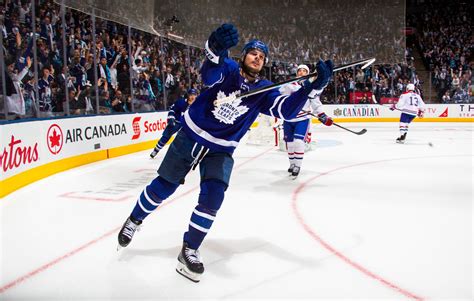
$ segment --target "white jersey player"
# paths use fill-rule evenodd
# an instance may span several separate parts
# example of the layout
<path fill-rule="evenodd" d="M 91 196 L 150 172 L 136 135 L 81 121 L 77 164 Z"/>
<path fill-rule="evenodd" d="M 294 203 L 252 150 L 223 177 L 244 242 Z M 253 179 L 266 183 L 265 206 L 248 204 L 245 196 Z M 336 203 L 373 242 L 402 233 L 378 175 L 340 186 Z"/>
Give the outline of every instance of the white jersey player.
<path fill-rule="evenodd" d="M 392 105 L 391 110 L 399 109 L 402 113 L 400 117 L 400 123 L 399 127 L 401 136 L 395 140 L 398 143 L 404 143 L 408 130 L 409 123 L 411 123 L 416 116 L 423 118 L 425 104 L 420 95 L 415 92 L 415 85 L 411 83 L 406 86 L 407 91 L 401 95 L 397 103 Z"/>
<path fill-rule="evenodd" d="M 293 178 L 297 177 L 300 171 L 305 149 L 305 142 L 310 142 L 311 137 L 310 128 L 312 115 L 308 114 L 308 112 L 318 115 L 319 120 L 326 125 L 329 126 L 333 123 L 332 119 L 325 114 L 322 110 L 322 104 L 319 98 L 319 96 L 322 91 L 313 90 L 308 96 L 308 100 L 301 111 L 297 115 L 295 118 L 283 121 L 284 138 L 287 148 L 288 156 L 290 163 L 288 171 Z M 281 94 L 289 95 L 295 92 L 302 87 L 299 83 L 295 82 L 281 87 L 280 90 Z M 303 76 L 310 73 L 307 65 L 299 65 L 297 69 L 297 77 Z"/>

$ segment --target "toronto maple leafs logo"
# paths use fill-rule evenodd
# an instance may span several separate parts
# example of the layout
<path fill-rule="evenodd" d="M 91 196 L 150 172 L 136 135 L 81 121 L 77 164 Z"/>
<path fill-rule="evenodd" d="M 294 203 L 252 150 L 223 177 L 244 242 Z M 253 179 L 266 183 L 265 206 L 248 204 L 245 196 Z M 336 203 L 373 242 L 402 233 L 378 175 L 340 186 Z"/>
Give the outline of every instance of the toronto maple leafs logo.
<path fill-rule="evenodd" d="M 238 117 L 246 113 L 249 109 L 247 106 L 241 105 L 242 99 L 237 98 L 237 94 L 241 91 L 237 91 L 230 93 L 228 97 L 227 97 L 223 91 L 219 91 L 217 95 L 217 100 L 225 98 L 229 100 L 224 102 L 217 105 L 212 112 L 216 119 L 226 124 L 233 124 Z"/>

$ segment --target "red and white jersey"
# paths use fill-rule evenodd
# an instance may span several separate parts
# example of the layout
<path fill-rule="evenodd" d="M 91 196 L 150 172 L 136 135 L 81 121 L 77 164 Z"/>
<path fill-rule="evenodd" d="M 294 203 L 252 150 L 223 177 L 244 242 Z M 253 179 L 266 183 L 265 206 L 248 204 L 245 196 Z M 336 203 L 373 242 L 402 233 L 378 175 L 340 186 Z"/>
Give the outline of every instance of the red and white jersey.
<path fill-rule="evenodd" d="M 424 111 L 425 104 L 420 95 L 416 93 L 411 91 L 407 91 L 401 95 L 398 102 L 395 106 L 398 109 L 407 114 L 416 116 L 417 115 L 419 110 Z"/>
<path fill-rule="evenodd" d="M 317 115 L 323 112 L 322 108 L 322 104 L 319 97 L 322 90 L 318 94 L 318 91 L 314 90 L 308 95 L 308 99 L 307 101 L 300 112 L 299 112 L 295 118 L 288 120 L 284 120 L 290 122 L 295 122 L 305 120 L 314 117 L 305 112 L 311 112 Z M 294 82 L 283 86 L 279 88 L 280 93 L 285 95 L 289 95 L 295 92 L 301 88 L 301 84 Z"/>

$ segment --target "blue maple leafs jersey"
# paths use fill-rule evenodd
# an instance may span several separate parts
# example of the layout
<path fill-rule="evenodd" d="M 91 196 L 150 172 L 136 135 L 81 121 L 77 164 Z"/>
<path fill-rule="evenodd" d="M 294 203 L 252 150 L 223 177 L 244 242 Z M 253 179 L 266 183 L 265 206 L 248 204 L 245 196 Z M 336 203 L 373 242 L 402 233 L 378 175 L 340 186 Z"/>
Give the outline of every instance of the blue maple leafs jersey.
<path fill-rule="evenodd" d="M 252 83 L 247 81 L 240 73 L 239 66 L 234 60 L 226 58 L 216 65 L 207 59 L 201 69 L 202 79 L 207 88 L 199 95 L 182 117 L 183 129 L 187 134 L 199 143 L 214 151 L 219 151 L 231 153 L 235 150 L 240 140 L 246 133 L 260 113 L 286 120 L 294 118 L 303 107 L 311 91 L 311 87 L 304 87 L 290 95 L 282 95 L 277 88 L 266 92 L 236 100 L 230 103 L 225 103 L 215 106 L 214 101 L 219 98 L 227 97 L 232 94 L 239 94 L 273 84 L 267 80 L 258 80 Z"/>

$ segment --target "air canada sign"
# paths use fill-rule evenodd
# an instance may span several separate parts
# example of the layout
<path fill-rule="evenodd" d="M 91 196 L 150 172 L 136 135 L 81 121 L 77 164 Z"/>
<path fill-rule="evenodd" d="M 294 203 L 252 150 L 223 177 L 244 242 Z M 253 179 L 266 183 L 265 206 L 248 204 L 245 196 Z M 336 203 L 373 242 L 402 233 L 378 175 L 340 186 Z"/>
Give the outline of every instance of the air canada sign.
<path fill-rule="evenodd" d="M 127 134 L 127 130 L 124 123 L 118 123 L 114 124 L 96 125 L 90 126 L 73 128 L 71 129 L 67 129 L 65 133 L 65 142 L 70 143 L 93 140 L 122 135 Z"/>

